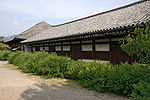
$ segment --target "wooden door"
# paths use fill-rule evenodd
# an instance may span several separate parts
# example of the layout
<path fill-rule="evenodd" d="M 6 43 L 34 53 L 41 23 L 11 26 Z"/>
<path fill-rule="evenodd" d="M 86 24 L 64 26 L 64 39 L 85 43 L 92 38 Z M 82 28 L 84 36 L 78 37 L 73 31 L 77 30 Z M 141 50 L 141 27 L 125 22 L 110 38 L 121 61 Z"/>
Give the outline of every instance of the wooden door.
<path fill-rule="evenodd" d="M 111 50 L 110 48 L 111 52 L 110 50 L 111 54 L 111 63 L 115 64 L 119 64 L 121 61 L 121 49 L 118 43 L 115 42 L 111 44 Z"/>
<path fill-rule="evenodd" d="M 75 60 L 82 58 L 81 57 L 81 49 L 80 45 L 72 45 L 71 52 L 72 50 L 72 53 L 71 58 Z"/>

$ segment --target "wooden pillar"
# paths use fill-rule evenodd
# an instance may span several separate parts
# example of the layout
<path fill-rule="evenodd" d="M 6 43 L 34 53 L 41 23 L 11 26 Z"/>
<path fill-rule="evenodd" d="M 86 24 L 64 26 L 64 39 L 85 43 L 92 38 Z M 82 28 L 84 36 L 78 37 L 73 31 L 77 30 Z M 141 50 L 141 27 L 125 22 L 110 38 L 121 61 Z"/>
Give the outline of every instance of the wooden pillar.
<path fill-rule="evenodd" d="M 31 44 L 31 52 L 33 52 L 33 46 Z"/>
<path fill-rule="evenodd" d="M 92 42 L 92 58 L 94 61 L 95 57 L 95 39 L 93 39 Z"/>
<path fill-rule="evenodd" d="M 63 43 L 61 41 L 61 54 L 59 55 L 63 56 Z"/>
<path fill-rule="evenodd" d="M 44 42 L 43 45 L 43 51 L 45 51 L 44 48 Z"/>
<path fill-rule="evenodd" d="M 112 57 L 111 57 L 112 55 L 111 52 L 112 54 L 111 49 L 112 45 L 111 42 L 111 38 L 109 36 L 109 61 L 112 62 Z"/>
<path fill-rule="evenodd" d="M 83 58 L 82 47 L 82 41 L 80 39 L 80 45 L 79 43 L 80 49 L 79 53 L 80 57 L 78 58 L 82 59 Z"/>
<path fill-rule="evenodd" d="M 25 51 L 24 44 L 23 46 L 23 51 Z"/>

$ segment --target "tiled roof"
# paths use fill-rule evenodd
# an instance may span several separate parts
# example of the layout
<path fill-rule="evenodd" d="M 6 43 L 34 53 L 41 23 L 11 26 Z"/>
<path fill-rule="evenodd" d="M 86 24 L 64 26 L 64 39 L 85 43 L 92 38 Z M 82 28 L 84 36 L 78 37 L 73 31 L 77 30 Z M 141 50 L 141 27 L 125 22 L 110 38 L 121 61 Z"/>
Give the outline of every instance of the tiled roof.
<path fill-rule="evenodd" d="M 45 30 L 50 28 L 51 26 L 47 23 L 43 21 L 44 22 L 41 22 L 28 29 L 20 34 L 16 35 L 16 36 L 5 41 L 6 42 L 12 41 L 12 40 L 16 38 L 19 39 L 23 39 L 21 40 L 27 39 L 36 35 Z"/>
<path fill-rule="evenodd" d="M 146 20 L 150 19 L 150 0 L 143 0 L 145 1 L 141 1 L 131 4 L 118 8 L 108 11 L 97 14 L 73 21 L 58 25 L 53 26 L 50 28 L 44 31 L 39 34 L 32 37 L 22 42 L 23 43 L 37 41 L 49 39 L 52 39 L 66 36 L 78 34 L 82 33 L 86 33 L 91 31 L 107 29 L 119 27 L 124 26 L 126 26 L 143 22 L 146 22 Z"/>
<path fill-rule="evenodd" d="M 44 22 L 41 22 L 28 29 L 17 36 L 16 38 L 27 39 L 34 36 L 43 31 L 50 28 L 51 26 L 47 23 L 43 21 Z"/>

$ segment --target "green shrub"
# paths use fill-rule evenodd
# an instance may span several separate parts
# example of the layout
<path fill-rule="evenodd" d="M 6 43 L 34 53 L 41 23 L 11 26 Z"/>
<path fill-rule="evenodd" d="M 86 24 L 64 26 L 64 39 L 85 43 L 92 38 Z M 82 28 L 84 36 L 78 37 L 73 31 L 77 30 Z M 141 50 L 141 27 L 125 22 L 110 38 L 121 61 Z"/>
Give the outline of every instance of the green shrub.
<path fill-rule="evenodd" d="M 109 90 L 114 92 L 118 94 L 123 94 L 129 96 L 131 96 L 133 90 L 134 92 L 135 88 L 133 85 L 136 84 L 138 84 L 140 80 L 146 81 L 149 80 L 150 76 L 150 70 L 149 72 L 148 68 L 144 68 L 143 66 L 136 63 L 135 63 L 132 65 L 125 63 L 126 64 L 122 64 L 113 68 L 108 75 L 108 78 L 107 87 Z"/>
<path fill-rule="evenodd" d="M 131 96 L 135 99 L 133 100 L 150 100 L 150 82 L 141 81 L 137 84 L 133 84 L 133 87 L 136 89 L 132 92 Z"/>
<path fill-rule="evenodd" d="M 84 69 L 86 68 L 84 68 L 85 66 L 85 62 L 84 62 L 80 60 L 76 60 L 78 61 L 72 61 L 71 65 L 70 66 L 69 65 L 67 69 L 67 73 L 66 77 L 71 79 L 78 80 L 79 78 L 79 72 Z"/>
<path fill-rule="evenodd" d="M 12 52 L 9 56 L 8 59 L 7 59 L 9 64 L 13 64 L 13 61 L 15 57 L 17 54 L 16 52 Z"/>
<path fill-rule="evenodd" d="M 81 83 L 82 86 L 87 88 L 91 90 L 94 90 L 100 92 L 111 91 L 118 94 L 121 94 L 133 97 L 133 99 L 138 100 L 149 100 L 150 98 L 150 70 L 148 66 L 146 66 L 135 63 L 131 65 L 126 63 L 118 65 L 113 66 L 108 62 L 101 63 L 96 61 L 88 62 L 86 63 L 80 60 L 76 61 L 74 61 L 67 57 L 57 56 L 57 54 L 55 53 L 50 54 L 46 52 L 39 52 L 31 53 L 19 52 L 1 51 L 0 52 L 0 60 L 6 60 L 8 57 L 8 62 L 15 65 L 19 66 L 18 68 L 27 73 L 32 73 L 36 75 L 41 75 L 47 78 L 55 78 L 53 77 L 60 78 L 67 78 L 77 80 Z"/>
<path fill-rule="evenodd" d="M 5 51 L 0 51 L 0 60 L 5 61 L 6 61 L 9 56 L 11 53 L 12 52 L 7 50 Z"/>
<path fill-rule="evenodd" d="M 9 50 L 11 48 L 9 46 L 3 43 L 2 44 L 0 40 L 0 50 Z"/>
<path fill-rule="evenodd" d="M 93 90 L 101 92 L 105 92 L 106 90 L 107 75 L 108 73 L 111 69 L 112 68 L 110 63 L 105 63 L 101 64 L 100 62 L 93 61 L 91 62 L 86 63 L 85 67 L 86 65 L 86 67 L 79 72 L 79 79 L 80 79 L 79 81 L 83 87 L 85 87 L 91 90 Z"/>
<path fill-rule="evenodd" d="M 0 55 L 1 55 L 3 51 L 1 49 L 0 51 Z"/>
<path fill-rule="evenodd" d="M 19 66 L 22 62 L 22 59 L 25 59 L 24 56 L 25 58 L 25 55 L 29 54 L 25 52 L 18 52 L 13 61 L 13 63 L 15 66 Z"/>
<path fill-rule="evenodd" d="M 19 51 L 17 52 L 13 52 L 9 55 L 8 59 L 7 59 L 9 64 L 14 64 L 14 62 L 15 58 L 21 54 L 22 53 L 24 53 Z"/>
<path fill-rule="evenodd" d="M 27 63 L 25 62 L 30 58 L 32 54 L 30 53 L 22 52 L 24 53 L 20 53 L 20 55 L 16 56 L 15 60 L 14 58 L 14 63 L 13 64 L 20 67 L 17 68 L 21 69 L 21 66 L 25 64 L 23 63 Z"/>
<path fill-rule="evenodd" d="M 23 71 L 27 73 L 33 73 L 37 75 L 41 75 L 40 74 L 38 71 L 40 67 L 39 64 L 39 62 L 44 60 L 48 55 L 49 57 L 49 53 L 43 51 L 41 52 L 36 52 L 33 54 L 32 55 L 26 62 L 26 63 L 23 64 L 25 65 L 21 65 L 25 68 L 24 69 Z"/>
<path fill-rule="evenodd" d="M 63 57 L 52 55 L 48 56 L 47 58 L 40 62 L 39 67 L 40 65 L 39 70 L 40 73 L 41 71 L 41 74 L 47 78 L 59 77 L 64 78 L 67 74 L 67 68 L 70 64 L 72 61 L 73 60 L 71 60 L 67 57 Z"/>

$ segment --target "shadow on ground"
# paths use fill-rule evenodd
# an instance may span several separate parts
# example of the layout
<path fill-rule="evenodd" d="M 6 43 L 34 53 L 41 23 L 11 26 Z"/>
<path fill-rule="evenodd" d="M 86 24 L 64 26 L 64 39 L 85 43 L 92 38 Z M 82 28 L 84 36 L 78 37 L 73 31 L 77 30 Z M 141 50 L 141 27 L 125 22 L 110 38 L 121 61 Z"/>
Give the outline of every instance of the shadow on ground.
<path fill-rule="evenodd" d="M 34 86 L 33 87 L 28 89 L 22 93 L 20 99 L 18 100 L 128 100 L 127 98 L 123 98 L 123 97 L 105 94 L 98 94 L 98 95 L 93 92 L 80 89 L 76 89 L 71 87 L 70 88 L 65 86 L 57 86 L 53 85 L 49 86 L 44 83 L 40 83 L 42 84 L 34 84 Z"/>
<path fill-rule="evenodd" d="M 53 85 L 51 86 L 45 85 L 47 84 L 41 83 L 43 84 L 34 84 L 34 87 L 28 89 L 21 94 L 21 98 L 18 100 L 101 100 L 101 99 L 91 94 L 86 93 L 80 90 L 79 92 L 79 90 L 75 90 L 68 87 L 58 87 Z"/>

